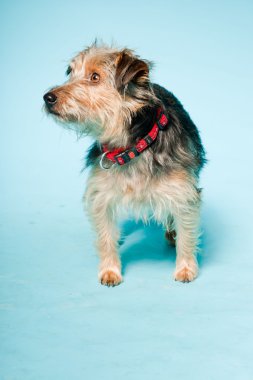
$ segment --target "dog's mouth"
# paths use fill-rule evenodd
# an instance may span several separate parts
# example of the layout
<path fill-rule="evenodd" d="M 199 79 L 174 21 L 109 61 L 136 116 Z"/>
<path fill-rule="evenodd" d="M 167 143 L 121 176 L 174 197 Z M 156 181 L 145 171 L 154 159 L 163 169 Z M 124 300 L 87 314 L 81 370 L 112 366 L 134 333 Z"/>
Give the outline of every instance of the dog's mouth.
<path fill-rule="evenodd" d="M 47 109 L 48 113 L 52 114 L 59 117 L 61 116 L 60 113 L 52 109 Z"/>
<path fill-rule="evenodd" d="M 67 114 L 60 112 L 59 111 L 54 109 L 54 107 L 48 107 L 46 104 L 44 107 L 45 112 L 49 115 L 50 115 L 56 120 L 61 121 L 59 122 L 70 123 L 75 123 L 79 121 L 75 116 L 71 114 Z"/>
<path fill-rule="evenodd" d="M 61 114 L 57 111 L 52 108 L 54 107 L 48 107 L 47 105 L 43 105 L 45 106 L 43 107 L 45 112 L 48 114 L 55 115 L 53 116 L 61 117 Z"/>

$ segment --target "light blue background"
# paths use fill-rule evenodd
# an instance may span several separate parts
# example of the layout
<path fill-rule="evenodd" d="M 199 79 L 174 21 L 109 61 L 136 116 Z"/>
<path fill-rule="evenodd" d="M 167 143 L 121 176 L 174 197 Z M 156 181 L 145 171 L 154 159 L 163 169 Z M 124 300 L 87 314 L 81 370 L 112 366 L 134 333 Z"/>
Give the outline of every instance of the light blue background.
<path fill-rule="evenodd" d="M 253 380 L 252 352 L 253 316 L 252 177 L 252 114 L 252 67 L 253 1 L 93 1 L 5 1 L 1 1 L 1 128 L 0 132 L 1 198 L 1 267 L 1 340 L 0 380 L 81 380 L 85 379 L 176 380 L 186 379 L 199 380 Z M 87 138 L 77 141 L 74 134 L 63 130 L 41 112 L 42 96 L 46 89 L 65 80 L 64 74 L 69 58 L 84 46 L 90 44 L 97 35 L 107 42 L 116 41 L 119 45 L 135 48 L 141 56 L 156 62 L 153 79 L 175 93 L 183 103 L 198 126 L 210 160 L 201 177 L 201 184 L 204 188 L 202 255 L 200 259 L 200 277 L 191 284 L 176 283 L 171 279 L 175 261 L 174 250 L 166 246 L 161 229 L 153 225 L 146 227 L 130 222 L 123 226 L 128 236 L 121 248 L 125 282 L 117 288 L 106 288 L 97 283 L 97 258 L 93 243 L 94 235 L 82 209 L 82 199 L 87 174 L 80 174 L 82 159 L 90 142 Z"/>

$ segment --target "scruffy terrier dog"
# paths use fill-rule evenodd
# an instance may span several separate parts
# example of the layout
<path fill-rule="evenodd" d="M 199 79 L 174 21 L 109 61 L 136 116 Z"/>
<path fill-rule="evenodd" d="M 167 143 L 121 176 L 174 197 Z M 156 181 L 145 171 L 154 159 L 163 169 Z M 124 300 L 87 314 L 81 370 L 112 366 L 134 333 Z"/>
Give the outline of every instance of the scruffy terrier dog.
<path fill-rule="evenodd" d="M 198 271 L 196 256 L 199 232 L 199 215 L 201 199 L 201 192 L 198 186 L 199 173 L 205 162 L 205 154 L 198 131 L 188 114 L 174 95 L 161 86 L 150 82 L 149 74 L 151 63 L 139 58 L 132 50 L 126 49 L 119 50 L 103 45 L 98 46 L 96 43 L 78 54 L 71 62 L 67 70 L 68 81 L 61 86 L 52 88 L 44 97 L 46 111 L 65 126 L 74 129 L 80 134 L 88 134 L 94 137 L 95 141 L 89 151 L 86 162 L 87 166 L 92 166 L 84 199 L 97 233 L 97 244 L 100 256 L 99 280 L 103 285 L 114 286 L 122 283 L 121 266 L 118 251 L 119 234 L 117 220 L 120 210 L 124 209 L 131 211 L 135 218 L 148 222 L 151 218 L 164 226 L 168 240 L 176 244 L 177 257 L 174 278 L 179 281 L 188 282 L 196 278 Z"/>

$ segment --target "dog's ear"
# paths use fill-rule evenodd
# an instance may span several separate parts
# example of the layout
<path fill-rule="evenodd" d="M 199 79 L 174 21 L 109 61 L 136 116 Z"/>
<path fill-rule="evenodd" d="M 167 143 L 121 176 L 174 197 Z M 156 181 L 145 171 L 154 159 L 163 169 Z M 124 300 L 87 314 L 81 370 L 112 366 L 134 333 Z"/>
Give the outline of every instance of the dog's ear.
<path fill-rule="evenodd" d="M 117 89 L 120 91 L 124 90 L 129 83 L 132 83 L 137 85 L 144 86 L 148 84 L 149 80 L 149 65 L 147 61 L 139 59 L 132 54 L 128 49 L 124 49 L 118 56 L 116 60 L 116 74 L 115 81 Z"/>

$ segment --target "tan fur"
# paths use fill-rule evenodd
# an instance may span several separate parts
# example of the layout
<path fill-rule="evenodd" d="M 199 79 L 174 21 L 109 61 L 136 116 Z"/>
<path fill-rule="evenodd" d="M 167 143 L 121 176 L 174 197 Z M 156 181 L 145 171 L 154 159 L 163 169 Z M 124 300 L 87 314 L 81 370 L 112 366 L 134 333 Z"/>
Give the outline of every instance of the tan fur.
<path fill-rule="evenodd" d="M 114 167 L 107 171 L 102 171 L 97 168 L 93 170 L 88 181 L 87 188 L 84 199 L 95 228 L 98 232 L 98 248 L 101 259 L 100 270 L 109 269 L 115 271 L 115 269 L 120 272 L 120 261 L 117 255 L 117 243 L 119 236 L 119 232 L 116 226 L 117 218 L 123 210 L 130 211 L 135 219 L 142 219 L 145 223 L 150 220 L 154 220 L 161 224 L 168 230 L 172 228 L 169 215 L 172 215 L 174 220 L 173 231 L 175 228 L 177 235 L 176 243 L 177 245 L 177 258 L 175 275 L 175 279 L 186 282 L 194 279 L 197 275 L 197 265 L 195 256 L 198 239 L 198 232 L 200 199 L 199 194 L 194 184 L 194 178 L 190 178 L 186 172 L 175 172 L 169 175 L 165 178 L 155 178 L 136 175 L 136 180 L 132 177 L 128 179 L 119 169 Z M 132 187 L 133 182 L 136 185 Z M 185 276 L 181 275 L 186 272 Z"/>
<path fill-rule="evenodd" d="M 62 121 L 66 127 L 65 121 L 69 122 L 73 121 L 72 128 L 76 128 L 76 122 L 78 122 L 78 133 L 84 133 L 91 134 L 102 142 L 119 143 L 124 146 L 126 142 L 126 135 L 125 126 L 131 119 L 132 114 L 145 104 L 129 98 L 120 96 L 114 85 L 114 72 L 117 62 L 121 57 L 122 53 L 112 48 L 101 48 L 97 49 L 95 45 L 78 54 L 70 64 L 71 70 L 69 81 L 63 85 L 52 89 L 58 99 L 54 109 L 57 114 L 57 121 Z M 89 79 L 92 72 L 97 72 L 101 77 L 100 84 L 92 84 Z M 132 54 L 131 50 L 127 50 L 128 54 Z M 89 127 L 93 124 L 92 128 Z"/>
<path fill-rule="evenodd" d="M 153 158 L 151 152 L 147 150 L 141 154 L 141 159 L 137 158 L 122 167 L 115 165 L 108 170 L 102 170 L 97 163 L 93 168 L 90 174 L 84 199 L 91 220 L 97 232 L 97 245 L 100 257 L 99 279 L 101 283 L 110 286 L 118 285 L 122 280 L 120 260 L 118 256 L 118 241 L 120 236 L 117 225 L 117 220 L 122 211 L 130 212 L 135 219 L 141 219 L 145 222 L 153 220 L 163 225 L 170 237 L 176 236 L 177 257 L 174 279 L 185 282 L 193 280 L 197 275 L 197 265 L 196 256 L 198 237 L 200 194 L 197 188 L 197 179 L 193 174 L 180 169 L 171 161 L 171 171 L 164 175 L 151 175 L 148 168 Z M 145 104 L 141 101 L 118 92 L 115 85 L 115 74 L 116 66 L 124 56 L 129 55 L 130 62 L 134 54 L 129 50 L 118 51 L 112 48 L 102 47 L 98 48 L 94 45 L 76 56 L 70 63 L 71 71 L 69 79 L 64 85 L 57 87 L 52 90 L 57 97 L 57 102 L 52 109 L 58 120 L 69 123 L 71 128 L 75 128 L 81 133 L 89 133 L 102 144 L 108 142 L 113 146 L 125 146 L 127 141 L 126 127 L 130 122 L 133 114 Z M 145 82 L 148 76 L 148 64 L 143 61 L 144 73 L 138 80 Z M 93 72 L 100 74 L 100 83 L 92 83 L 90 78 Z M 149 96 L 155 96 L 150 89 Z"/>
<path fill-rule="evenodd" d="M 175 280 L 178 281 L 185 282 L 189 282 L 195 279 L 197 274 L 197 271 L 194 269 L 188 268 L 187 264 L 186 266 L 185 266 L 181 269 L 176 271 L 175 276 Z"/>
<path fill-rule="evenodd" d="M 109 286 L 115 286 L 119 285 L 122 281 L 122 278 L 120 274 L 116 273 L 111 270 L 106 270 L 108 271 L 104 271 L 100 278 L 101 284 Z"/>

